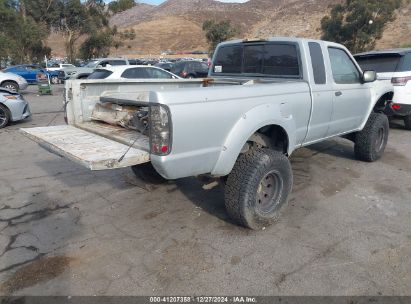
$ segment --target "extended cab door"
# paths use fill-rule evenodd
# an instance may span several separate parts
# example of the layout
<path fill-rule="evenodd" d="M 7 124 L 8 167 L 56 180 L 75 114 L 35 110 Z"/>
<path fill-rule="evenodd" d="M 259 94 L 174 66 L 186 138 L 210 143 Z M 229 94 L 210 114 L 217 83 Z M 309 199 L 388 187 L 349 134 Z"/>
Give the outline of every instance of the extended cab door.
<path fill-rule="evenodd" d="M 328 51 L 334 91 L 333 100 L 333 112 L 328 132 L 328 136 L 332 136 L 358 129 L 362 122 L 369 106 L 371 95 L 368 85 L 362 82 L 361 72 L 349 54 L 343 48 L 333 47 L 328 47 Z"/>
<path fill-rule="evenodd" d="M 307 144 L 317 141 L 326 137 L 328 133 L 329 126 L 332 115 L 334 90 L 332 80 L 327 75 L 324 59 L 327 52 L 325 46 L 324 48 L 317 42 L 308 42 L 309 57 L 311 58 L 311 70 L 309 67 L 308 71 L 310 82 L 312 97 L 312 110 L 307 135 L 304 143 Z"/>

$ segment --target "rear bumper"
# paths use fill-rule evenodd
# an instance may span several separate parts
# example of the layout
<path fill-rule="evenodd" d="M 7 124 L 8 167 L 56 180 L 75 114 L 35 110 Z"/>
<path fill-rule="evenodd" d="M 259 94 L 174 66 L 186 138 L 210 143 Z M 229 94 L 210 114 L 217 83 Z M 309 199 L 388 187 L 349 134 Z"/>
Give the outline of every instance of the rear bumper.
<path fill-rule="evenodd" d="M 398 103 L 394 103 L 390 105 L 393 111 L 393 115 L 398 116 L 406 116 L 411 115 L 411 104 L 404 104 Z"/>

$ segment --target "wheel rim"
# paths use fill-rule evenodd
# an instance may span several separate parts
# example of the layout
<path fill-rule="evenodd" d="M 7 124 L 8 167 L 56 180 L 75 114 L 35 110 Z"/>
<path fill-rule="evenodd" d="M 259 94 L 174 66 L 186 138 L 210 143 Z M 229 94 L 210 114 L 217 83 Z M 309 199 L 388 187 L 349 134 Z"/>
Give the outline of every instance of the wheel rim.
<path fill-rule="evenodd" d="M 257 191 L 256 200 L 256 208 L 262 213 L 270 213 L 278 207 L 280 200 L 283 187 L 283 183 L 277 171 L 271 171 L 265 175 L 261 180 L 258 187 Z"/>
<path fill-rule="evenodd" d="M 59 79 L 55 76 L 54 75 L 51 79 L 51 81 L 53 84 L 57 84 L 58 80 Z"/>
<path fill-rule="evenodd" d="M 384 128 L 380 128 L 378 131 L 377 137 L 375 141 L 376 152 L 380 152 L 383 146 L 385 138 L 385 135 Z"/>
<path fill-rule="evenodd" d="M 7 89 L 14 92 L 16 91 L 16 87 L 15 86 L 11 84 L 8 84 L 4 87 Z"/>
<path fill-rule="evenodd" d="M 0 107 L 0 126 L 2 126 L 5 124 L 7 117 L 6 119 L 6 114 Z"/>

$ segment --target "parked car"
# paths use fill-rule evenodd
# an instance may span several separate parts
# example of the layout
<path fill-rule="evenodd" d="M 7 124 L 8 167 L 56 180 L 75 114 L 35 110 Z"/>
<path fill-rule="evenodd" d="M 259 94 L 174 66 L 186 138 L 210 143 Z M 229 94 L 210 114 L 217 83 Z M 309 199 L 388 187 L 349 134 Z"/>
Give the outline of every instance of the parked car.
<path fill-rule="evenodd" d="M 209 69 L 207 65 L 207 64 L 201 62 L 199 61 L 191 60 L 189 61 L 182 61 L 178 62 L 172 67 L 171 72 L 183 78 L 202 78 L 207 77 Z"/>
<path fill-rule="evenodd" d="M 96 69 L 93 73 L 89 75 L 87 79 L 179 79 L 180 77 L 160 68 L 152 66 L 113 66 L 111 67 L 107 67 L 104 69 Z"/>
<path fill-rule="evenodd" d="M 0 129 L 6 127 L 9 123 L 9 122 L 22 120 L 27 118 L 31 116 L 31 114 L 28 102 L 24 99 L 22 95 L 14 91 L 8 90 L 4 88 L 0 88 Z"/>
<path fill-rule="evenodd" d="M 25 79 L 29 84 L 36 84 L 37 82 L 37 76 L 40 72 L 41 73 L 48 75 L 50 78 L 51 83 L 56 84 L 59 82 L 58 77 L 58 72 L 56 71 L 48 71 L 37 65 L 33 65 L 25 64 L 24 65 L 20 65 L 14 66 L 7 68 L 3 71 L 8 72 L 10 72 L 19 75 Z"/>
<path fill-rule="evenodd" d="M 68 79 L 84 79 L 88 77 L 95 69 L 100 68 L 104 68 L 110 66 L 129 65 L 129 60 L 122 58 L 101 58 L 99 59 L 94 59 L 89 61 L 85 66 L 81 67 L 64 68 L 58 72 L 58 77 L 62 83 L 63 82 Z"/>
<path fill-rule="evenodd" d="M 293 185 L 293 176 L 289 158 L 296 149 L 342 135 L 353 141 L 355 154 L 358 159 L 369 162 L 377 161 L 384 154 L 389 132 L 388 119 L 379 108 L 392 93 L 392 85 L 376 81 L 376 71 L 363 71 L 348 50 L 340 44 L 316 40 L 295 38 L 273 38 L 260 41 L 235 40 L 219 44 L 216 49 L 208 80 L 180 80 L 136 81 L 88 80 L 71 82 L 66 86 L 67 114 L 68 125 L 26 129 L 21 130 L 30 138 L 38 142 L 48 150 L 68 158 L 92 170 L 100 170 L 130 167 L 137 174 L 150 172 L 167 179 L 176 179 L 207 174 L 217 177 L 225 177 L 225 203 L 228 214 L 239 224 L 254 229 L 262 229 L 277 219 L 286 204 Z"/>
<path fill-rule="evenodd" d="M 405 127 L 409 130 L 411 130 L 411 48 L 404 48 L 402 49 L 398 49 L 375 51 L 363 53 L 355 55 L 356 60 L 363 69 L 367 70 L 371 69 L 376 71 L 378 76 L 378 80 L 390 82 L 394 85 L 394 91 L 392 108 L 394 115 L 404 120 Z"/>
<path fill-rule="evenodd" d="M 158 67 L 170 72 L 171 70 L 174 65 L 174 63 L 170 62 L 160 62 L 154 65 L 154 66 Z"/>
<path fill-rule="evenodd" d="M 8 89 L 8 90 L 18 92 L 19 90 L 23 90 L 27 88 L 28 86 L 28 82 L 22 77 L 13 73 L 5 72 L 1 72 L 0 70 L 0 87 L 2 87 Z"/>
<path fill-rule="evenodd" d="M 48 71 L 58 71 L 64 68 L 75 68 L 76 66 L 72 64 L 62 63 L 54 63 L 50 65 L 47 68 Z"/>

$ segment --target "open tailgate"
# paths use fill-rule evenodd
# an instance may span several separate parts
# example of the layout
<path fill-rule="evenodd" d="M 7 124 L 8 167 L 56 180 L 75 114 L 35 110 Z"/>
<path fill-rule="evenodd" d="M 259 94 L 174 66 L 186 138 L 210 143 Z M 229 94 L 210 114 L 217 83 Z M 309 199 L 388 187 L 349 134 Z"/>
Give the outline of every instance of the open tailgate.
<path fill-rule="evenodd" d="M 140 149 L 132 148 L 124 144 L 114 141 L 93 133 L 85 131 L 70 125 L 65 125 L 61 126 L 39 127 L 33 128 L 21 129 L 21 133 L 38 143 L 47 150 L 58 155 L 65 157 L 92 170 L 99 170 L 112 169 L 132 166 L 148 162 L 150 161 L 149 152 Z M 120 158 L 125 154 L 124 159 Z"/>

